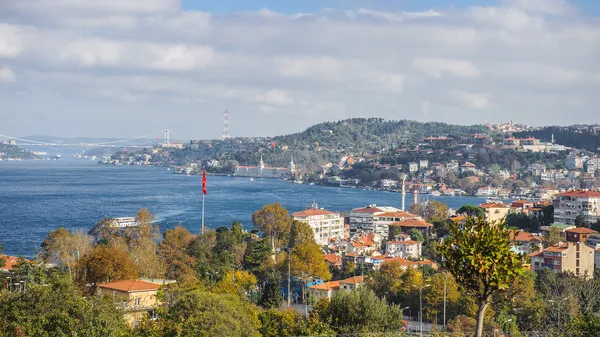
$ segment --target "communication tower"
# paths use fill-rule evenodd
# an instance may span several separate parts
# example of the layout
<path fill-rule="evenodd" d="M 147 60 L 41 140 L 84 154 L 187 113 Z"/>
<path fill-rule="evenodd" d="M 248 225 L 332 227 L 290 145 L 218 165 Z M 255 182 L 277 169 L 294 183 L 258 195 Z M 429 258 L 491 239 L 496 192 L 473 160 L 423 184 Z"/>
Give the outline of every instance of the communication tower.
<path fill-rule="evenodd" d="M 223 136 L 223 140 L 226 140 L 230 138 L 229 129 L 229 114 L 228 110 L 225 110 L 223 114 L 224 114 L 224 128 L 222 138 Z"/>

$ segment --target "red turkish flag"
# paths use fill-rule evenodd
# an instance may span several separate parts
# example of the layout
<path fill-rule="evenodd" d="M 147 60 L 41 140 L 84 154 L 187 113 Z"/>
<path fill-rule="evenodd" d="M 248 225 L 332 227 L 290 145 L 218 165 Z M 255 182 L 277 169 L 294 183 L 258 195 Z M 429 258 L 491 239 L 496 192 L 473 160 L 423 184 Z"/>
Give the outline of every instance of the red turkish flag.
<path fill-rule="evenodd" d="M 205 196 L 207 194 L 206 181 L 206 171 L 203 172 L 202 181 L 202 191 Z"/>

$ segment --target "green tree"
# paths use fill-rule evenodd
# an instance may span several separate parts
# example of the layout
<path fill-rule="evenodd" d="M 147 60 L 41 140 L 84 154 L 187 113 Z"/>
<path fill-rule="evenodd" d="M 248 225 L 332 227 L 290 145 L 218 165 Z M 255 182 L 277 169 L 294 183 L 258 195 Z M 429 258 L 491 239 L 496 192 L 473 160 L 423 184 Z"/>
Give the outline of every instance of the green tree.
<path fill-rule="evenodd" d="M 444 288 L 446 289 L 446 296 L 445 294 L 448 317 L 451 318 L 458 314 L 459 307 L 460 293 L 458 284 L 450 273 L 443 272 L 434 274 L 430 281 L 430 286 L 427 290 L 427 292 L 423 299 L 425 304 L 424 303 L 425 312 L 430 318 L 437 317 L 443 311 L 444 299 Z M 444 282 L 446 286 L 444 287 Z"/>
<path fill-rule="evenodd" d="M 420 231 L 416 229 L 412 229 L 410 233 L 411 239 L 416 241 L 423 242 L 425 241 L 425 239 L 421 231 Z"/>
<path fill-rule="evenodd" d="M 268 261 L 271 253 L 271 248 L 267 240 L 263 239 L 250 239 L 247 244 L 243 257 L 243 268 L 255 274 L 259 279 L 264 280 L 266 276 L 266 272 L 265 265 Z"/>
<path fill-rule="evenodd" d="M 312 315 L 306 318 L 297 312 L 289 310 L 281 311 L 272 309 L 263 311 L 258 315 L 261 322 L 261 327 L 259 330 L 263 337 L 273 337 L 304 336 L 328 336 L 336 334 L 328 326 L 328 325 L 318 320 Z"/>
<path fill-rule="evenodd" d="M 481 337 L 483 332 L 483 323 L 486 310 L 493 295 L 508 288 L 514 282 L 517 277 L 526 271 L 524 264 L 525 257 L 512 251 L 509 238 L 509 231 L 503 222 L 492 224 L 480 218 L 469 217 L 465 223 L 462 230 L 458 224 L 450 224 L 450 237 L 439 246 L 440 255 L 446 259 L 445 266 L 463 288 L 477 299 L 478 303 L 476 337 Z"/>
<path fill-rule="evenodd" d="M 282 293 L 281 284 L 282 280 L 280 275 L 276 272 L 272 272 L 262 292 L 260 302 L 261 305 L 266 308 L 278 308 L 283 301 L 283 297 Z"/>
<path fill-rule="evenodd" d="M 299 221 L 293 220 L 291 227 L 289 244 L 288 246 L 293 248 L 300 245 L 308 243 L 316 243 L 314 236 L 314 232 L 309 224 Z"/>
<path fill-rule="evenodd" d="M 483 217 L 484 215 L 483 210 L 479 207 L 472 205 L 466 204 L 468 205 L 464 205 L 457 210 L 457 214 L 463 214 L 472 217 Z"/>
<path fill-rule="evenodd" d="M 188 230 L 180 226 L 178 226 L 173 229 L 167 230 L 163 235 L 163 239 L 158 248 L 158 254 L 167 267 L 166 272 L 166 277 L 172 279 L 185 279 L 196 278 L 194 267 L 195 263 L 195 258 L 188 254 L 188 250 L 194 238 L 194 237 Z"/>
<path fill-rule="evenodd" d="M 277 202 L 277 203 L 265 205 L 262 209 L 257 211 L 252 216 L 253 225 L 270 238 L 272 248 L 272 252 L 276 252 L 276 248 L 280 246 L 283 239 L 289 234 L 292 221 L 287 210 L 281 206 L 281 204 Z"/>
<path fill-rule="evenodd" d="M 330 322 L 331 328 L 340 334 L 346 334 L 388 332 L 399 331 L 402 326 L 402 321 L 398 318 L 403 316 L 398 306 L 387 304 L 385 300 L 378 298 L 372 290 L 365 288 L 358 288 L 349 292 L 341 291 L 335 293 L 329 304 L 319 315 L 321 321 Z"/>
<path fill-rule="evenodd" d="M 47 263 L 54 263 L 60 270 L 67 271 L 72 278 L 76 278 L 77 276 L 73 274 L 78 258 L 86 254 L 92 249 L 91 238 L 82 231 L 76 231 L 72 233 L 63 227 L 50 232 L 48 236 L 42 244 L 42 250 L 40 253 L 40 257 Z"/>

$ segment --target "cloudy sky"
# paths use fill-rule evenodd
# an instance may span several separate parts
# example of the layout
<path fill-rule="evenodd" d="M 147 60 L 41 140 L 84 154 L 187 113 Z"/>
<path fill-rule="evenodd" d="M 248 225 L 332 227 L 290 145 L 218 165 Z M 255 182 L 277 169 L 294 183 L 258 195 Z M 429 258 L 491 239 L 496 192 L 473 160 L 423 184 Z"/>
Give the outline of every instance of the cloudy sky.
<path fill-rule="evenodd" d="M 229 109 L 231 136 L 258 136 L 298 132 L 317 122 L 355 117 L 377 117 L 467 124 L 512 121 L 536 125 L 553 124 L 600 123 L 600 1 L 532 0 L 223 0 L 0 0 L 0 134 L 21 136 L 36 134 L 130 138 L 147 134 L 157 136 L 163 128 L 171 128 L 179 138 L 193 139 L 220 138 L 223 127 L 223 110 Z"/>

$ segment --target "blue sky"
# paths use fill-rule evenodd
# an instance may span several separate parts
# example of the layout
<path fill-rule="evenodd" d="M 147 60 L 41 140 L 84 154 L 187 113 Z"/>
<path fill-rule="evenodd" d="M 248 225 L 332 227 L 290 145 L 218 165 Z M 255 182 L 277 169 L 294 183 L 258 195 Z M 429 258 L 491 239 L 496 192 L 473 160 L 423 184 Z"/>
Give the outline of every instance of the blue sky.
<path fill-rule="evenodd" d="M 472 6 L 493 6 L 497 5 L 502 1 L 496 0 L 216 0 L 182 0 L 182 7 L 187 10 L 199 10 L 217 13 L 227 13 L 243 11 L 256 10 L 266 8 L 273 11 L 285 13 L 315 12 L 325 8 L 347 9 L 364 8 L 383 10 L 416 11 L 421 11 L 433 9 L 456 8 L 460 9 Z M 598 15 L 600 12 L 600 0 L 574 0 L 570 2 L 581 8 L 585 15 Z"/>

